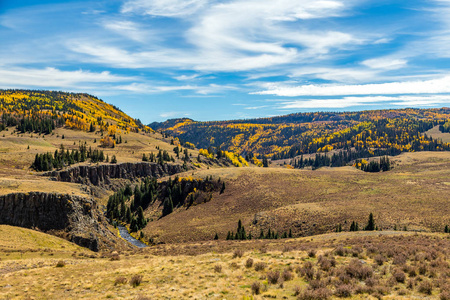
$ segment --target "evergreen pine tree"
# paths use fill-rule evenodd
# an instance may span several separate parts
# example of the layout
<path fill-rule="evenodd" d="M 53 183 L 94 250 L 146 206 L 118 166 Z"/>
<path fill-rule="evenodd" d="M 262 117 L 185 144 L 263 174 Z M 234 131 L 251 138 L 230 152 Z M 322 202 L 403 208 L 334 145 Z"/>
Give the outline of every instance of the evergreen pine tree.
<path fill-rule="evenodd" d="M 372 213 L 370 213 L 368 223 L 366 227 L 365 228 L 366 231 L 371 231 L 375 230 L 375 225 L 374 218 Z"/>

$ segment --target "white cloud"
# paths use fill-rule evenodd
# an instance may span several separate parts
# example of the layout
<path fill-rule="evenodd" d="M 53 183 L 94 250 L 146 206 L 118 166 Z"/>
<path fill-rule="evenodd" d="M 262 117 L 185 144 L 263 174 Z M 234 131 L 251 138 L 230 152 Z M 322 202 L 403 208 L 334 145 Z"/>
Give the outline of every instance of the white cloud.
<path fill-rule="evenodd" d="M 0 69 L 0 85 L 5 88 L 33 86 L 38 87 L 48 87 L 73 88 L 82 83 L 116 83 L 118 82 L 135 80 L 136 78 L 132 77 L 118 76 L 106 71 L 98 73 L 94 72 L 80 70 L 74 71 L 63 71 L 53 68 L 48 67 L 43 69 L 19 68 Z"/>
<path fill-rule="evenodd" d="M 378 76 L 378 71 L 374 70 L 370 70 L 358 68 L 341 68 L 319 67 L 314 68 L 310 67 L 306 68 L 301 68 L 292 70 L 290 76 L 295 78 L 307 76 L 331 81 L 340 82 L 353 83 L 365 81 L 365 82 L 375 80 Z"/>
<path fill-rule="evenodd" d="M 374 104 L 379 105 L 386 103 L 399 106 L 408 107 L 415 107 L 432 106 L 445 105 L 450 103 L 450 95 L 415 96 L 406 96 L 395 96 L 391 97 L 387 96 L 351 97 L 346 97 L 335 99 L 307 99 L 288 101 L 281 100 L 277 109 L 310 109 L 314 108 L 319 109 L 329 108 L 333 109 L 344 108 L 355 106 L 361 106 Z"/>
<path fill-rule="evenodd" d="M 413 94 L 425 94 L 450 93 L 450 76 L 446 76 L 438 79 L 415 81 L 396 82 L 373 84 L 349 85 L 328 84 L 316 85 L 288 86 L 282 85 L 276 83 L 268 83 L 264 84 L 267 90 L 253 93 L 252 94 L 284 96 L 288 97 L 303 96 L 324 96 L 347 95 L 368 95 Z"/>
<path fill-rule="evenodd" d="M 195 74 L 191 75 L 183 75 L 172 77 L 175 79 L 179 81 L 187 81 L 195 79 L 199 77 L 199 75 L 198 74 Z"/>
<path fill-rule="evenodd" d="M 164 112 L 159 115 L 160 117 L 165 118 L 171 118 L 183 116 L 185 117 L 190 115 L 189 113 L 178 111 L 170 111 L 168 112 Z"/>
<path fill-rule="evenodd" d="M 310 30 L 301 23 L 306 20 L 342 16 L 353 2 L 344 2 L 332 0 L 278 0 L 270 1 L 248 0 L 206 3 L 206 0 L 202 1 L 158 0 L 154 1 L 130 0 L 122 6 L 122 12 L 144 12 L 151 15 L 184 17 L 185 26 L 174 35 L 186 44 L 182 47 L 174 45 L 170 40 L 148 43 L 148 47 L 141 47 L 130 52 L 128 45 L 115 44 L 108 40 L 103 41 L 94 41 L 75 39 L 67 43 L 68 47 L 75 52 L 89 55 L 85 58 L 86 62 L 107 64 L 109 66 L 124 68 L 176 68 L 185 70 L 214 71 L 243 71 L 258 70 L 292 63 L 309 62 L 321 59 L 333 49 L 347 49 L 364 42 L 350 33 L 335 30 L 321 29 Z M 138 23 L 127 21 L 115 21 L 104 24 L 109 29 L 138 41 L 146 39 Z M 195 11 L 196 16 L 189 16 Z"/>
<path fill-rule="evenodd" d="M 407 60 L 403 59 L 395 59 L 386 57 L 383 57 L 379 58 L 369 59 L 362 62 L 362 64 L 370 68 L 375 69 L 393 70 L 405 67 L 407 64 Z"/>
<path fill-rule="evenodd" d="M 102 23 L 105 28 L 115 32 L 121 35 L 136 41 L 140 42 L 145 41 L 147 37 L 148 39 L 149 34 L 147 34 L 141 29 L 140 29 L 138 24 L 134 22 L 129 21 L 117 20 L 113 21 L 109 20 Z"/>
<path fill-rule="evenodd" d="M 122 6 L 121 11 L 123 13 L 127 13 L 131 12 L 141 14 L 145 14 L 154 16 L 173 17 L 181 17 L 193 14 L 201 8 L 207 3 L 207 0 L 129 0 Z"/>

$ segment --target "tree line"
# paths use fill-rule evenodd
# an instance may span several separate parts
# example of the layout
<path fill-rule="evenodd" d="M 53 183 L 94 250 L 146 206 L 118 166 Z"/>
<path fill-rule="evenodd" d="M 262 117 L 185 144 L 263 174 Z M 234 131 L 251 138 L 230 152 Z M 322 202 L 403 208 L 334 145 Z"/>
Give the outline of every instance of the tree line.
<path fill-rule="evenodd" d="M 105 162 L 109 162 L 109 157 L 104 155 L 103 151 L 95 149 L 93 151 L 90 146 L 88 150 L 85 145 L 79 145 L 79 149 L 72 149 L 70 152 L 69 149 L 65 150 L 63 145 L 61 145 L 60 149 L 55 151 L 54 153 L 49 152 L 41 154 L 36 154 L 35 159 L 31 166 L 34 170 L 39 171 L 50 171 L 54 169 L 59 169 L 79 162 L 83 162 L 89 160 L 93 163 L 107 161 Z M 116 163 L 117 160 L 114 154 L 111 159 L 111 163 Z"/>

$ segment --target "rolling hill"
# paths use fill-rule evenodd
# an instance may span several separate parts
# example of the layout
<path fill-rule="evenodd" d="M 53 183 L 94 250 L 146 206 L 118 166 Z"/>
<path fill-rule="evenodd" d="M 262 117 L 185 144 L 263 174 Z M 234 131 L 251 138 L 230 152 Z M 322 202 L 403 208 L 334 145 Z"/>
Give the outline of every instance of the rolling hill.
<path fill-rule="evenodd" d="M 402 152 L 448 150 L 449 144 L 422 134 L 427 131 L 448 121 L 450 117 L 450 109 L 445 107 L 440 109 L 404 109 L 333 113 L 329 112 L 301 113 L 269 118 L 242 120 L 205 122 L 197 122 L 190 119 L 174 119 L 161 123 L 153 123 L 149 125 L 154 129 L 177 137 L 181 140 L 193 143 L 199 148 L 206 148 L 210 146 L 237 153 L 247 157 L 255 156 L 260 159 L 266 156 L 274 160 L 292 158 L 304 154 L 321 153 L 352 148 L 358 152 L 362 150 L 383 150 L 384 154 L 395 155 Z"/>

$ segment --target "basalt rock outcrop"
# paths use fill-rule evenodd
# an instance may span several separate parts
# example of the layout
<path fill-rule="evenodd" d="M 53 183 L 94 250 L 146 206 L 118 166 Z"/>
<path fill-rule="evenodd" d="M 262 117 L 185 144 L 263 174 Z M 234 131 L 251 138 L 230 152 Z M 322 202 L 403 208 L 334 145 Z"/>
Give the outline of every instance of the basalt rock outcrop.
<path fill-rule="evenodd" d="M 36 192 L 31 192 L 27 193 L 14 193 L 0 196 L 0 224 L 4 224 L 29 228 L 36 229 L 62 237 L 81 246 L 97 251 L 101 249 L 113 249 L 119 245 L 123 245 L 123 241 L 116 236 L 108 229 L 106 219 L 98 208 L 95 200 L 73 195 Z"/>
<path fill-rule="evenodd" d="M 185 171 L 182 166 L 174 164 L 164 164 L 140 162 L 138 163 L 104 164 L 98 165 L 82 165 L 69 168 L 65 170 L 55 171 L 45 173 L 44 175 L 49 176 L 58 181 L 69 182 L 99 186 L 111 184 L 110 179 L 126 179 L 133 180 L 137 178 L 150 176 L 158 178 L 171 175 Z"/>

